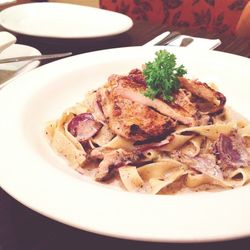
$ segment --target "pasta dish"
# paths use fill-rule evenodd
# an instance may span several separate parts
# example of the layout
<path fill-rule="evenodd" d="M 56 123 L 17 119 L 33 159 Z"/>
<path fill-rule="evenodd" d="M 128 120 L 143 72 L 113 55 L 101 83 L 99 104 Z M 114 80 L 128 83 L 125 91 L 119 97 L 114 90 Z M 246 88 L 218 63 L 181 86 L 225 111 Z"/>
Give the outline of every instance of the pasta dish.
<path fill-rule="evenodd" d="M 90 176 L 96 181 L 110 184 L 118 182 L 121 187 L 132 192 L 144 192 L 152 194 L 170 194 L 187 190 L 193 191 L 230 189 L 247 184 L 250 179 L 250 126 L 249 122 L 226 106 L 226 98 L 214 85 L 187 78 L 182 75 L 177 75 L 178 87 L 172 87 L 171 96 L 161 95 L 159 91 L 160 87 L 155 88 L 155 97 L 149 96 L 145 66 L 141 69 L 134 69 L 125 75 L 111 75 L 105 84 L 96 90 L 89 92 L 82 101 L 67 109 L 63 113 L 57 120 L 49 122 L 45 130 L 52 148 L 66 159 L 72 167 L 80 173 Z"/>

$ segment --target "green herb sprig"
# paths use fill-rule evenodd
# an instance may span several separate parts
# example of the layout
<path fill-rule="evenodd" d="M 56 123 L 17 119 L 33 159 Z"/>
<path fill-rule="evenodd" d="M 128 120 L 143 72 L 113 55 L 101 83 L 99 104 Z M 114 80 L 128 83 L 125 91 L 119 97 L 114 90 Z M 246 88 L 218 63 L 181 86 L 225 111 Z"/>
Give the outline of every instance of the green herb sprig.
<path fill-rule="evenodd" d="M 160 50 L 155 53 L 156 57 L 153 62 L 147 62 L 143 71 L 143 74 L 145 78 L 147 86 L 146 92 L 144 94 L 148 97 L 152 99 L 156 97 L 161 98 L 166 101 L 173 101 L 173 92 L 177 91 L 181 87 L 179 82 L 178 77 L 182 76 L 187 73 L 185 67 L 181 64 L 178 68 L 176 65 L 176 56 L 173 54 L 165 50 Z"/>

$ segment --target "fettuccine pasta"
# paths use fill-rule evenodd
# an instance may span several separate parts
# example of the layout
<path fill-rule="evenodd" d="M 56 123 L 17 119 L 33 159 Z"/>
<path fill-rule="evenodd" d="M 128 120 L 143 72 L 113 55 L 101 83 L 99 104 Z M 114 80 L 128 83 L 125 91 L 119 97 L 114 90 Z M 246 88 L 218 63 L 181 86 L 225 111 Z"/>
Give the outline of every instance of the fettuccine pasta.
<path fill-rule="evenodd" d="M 68 109 L 56 120 L 49 123 L 46 128 L 46 134 L 53 149 L 66 158 L 70 166 L 82 173 L 87 168 L 96 181 L 112 184 L 112 180 L 119 180 L 121 187 L 130 192 L 143 192 L 151 194 L 170 194 L 183 191 L 197 191 L 230 189 L 245 185 L 250 182 L 250 126 L 249 122 L 225 106 L 225 99 L 224 95 L 206 84 L 184 78 L 180 78 L 180 89 L 175 92 L 172 102 L 168 102 L 161 99 L 150 99 L 142 94 L 146 85 L 141 70 L 133 70 L 127 76 L 112 75 L 104 86 L 88 94 L 83 101 Z"/>

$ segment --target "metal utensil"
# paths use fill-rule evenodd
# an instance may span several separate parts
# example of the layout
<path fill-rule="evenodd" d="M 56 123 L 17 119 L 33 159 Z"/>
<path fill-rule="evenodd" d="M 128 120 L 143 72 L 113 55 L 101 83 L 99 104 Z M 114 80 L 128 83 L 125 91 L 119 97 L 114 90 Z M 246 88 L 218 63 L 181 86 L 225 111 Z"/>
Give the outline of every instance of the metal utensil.
<path fill-rule="evenodd" d="M 180 32 L 175 31 L 173 32 L 172 32 L 164 38 L 155 44 L 156 45 L 166 45 L 175 39 L 179 36 L 181 35 Z"/>
<path fill-rule="evenodd" d="M 65 53 L 52 54 L 42 55 L 28 56 L 16 57 L 10 58 L 0 59 L 0 63 L 10 63 L 24 61 L 28 61 L 45 60 L 59 58 L 66 57 L 72 55 L 72 52 L 69 52 Z"/>
<path fill-rule="evenodd" d="M 184 38 L 183 38 L 181 42 L 180 47 L 186 47 L 187 46 L 194 41 L 194 39 L 190 37 L 186 37 Z"/>

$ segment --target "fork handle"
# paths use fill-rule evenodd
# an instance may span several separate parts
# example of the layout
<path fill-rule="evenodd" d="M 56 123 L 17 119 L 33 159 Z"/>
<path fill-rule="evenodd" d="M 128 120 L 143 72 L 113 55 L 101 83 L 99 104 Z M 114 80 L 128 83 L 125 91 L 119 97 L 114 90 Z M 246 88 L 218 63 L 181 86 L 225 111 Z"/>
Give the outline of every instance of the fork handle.
<path fill-rule="evenodd" d="M 68 52 L 66 53 L 51 54 L 43 55 L 28 56 L 16 57 L 10 58 L 0 59 L 0 64 L 3 63 L 10 63 L 24 61 L 29 61 L 42 60 L 58 58 L 64 57 L 72 55 L 72 52 Z"/>
<path fill-rule="evenodd" d="M 175 31 L 173 32 L 172 32 L 167 36 L 155 44 L 156 45 L 166 45 L 170 42 L 177 37 L 181 35 L 180 33 L 181 32 Z"/>

